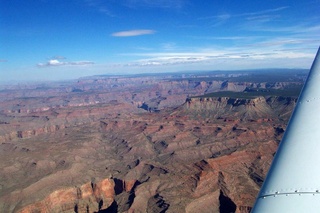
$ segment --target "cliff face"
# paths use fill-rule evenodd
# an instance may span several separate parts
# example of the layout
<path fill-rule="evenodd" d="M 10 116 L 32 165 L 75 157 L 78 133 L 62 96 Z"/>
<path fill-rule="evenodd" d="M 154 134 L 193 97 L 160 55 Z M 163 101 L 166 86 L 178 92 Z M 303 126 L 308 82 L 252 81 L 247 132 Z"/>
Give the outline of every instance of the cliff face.
<path fill-rule="evenodd" d="M 59 189 L 51 193 L 42 200 L 31 204 L 24 207 L 17 212 L 23 213 L 36 212 L 97 212 L 105 210 L 105 211 L 116 212 L 117 208 L 117 204 L 115 200 L 116 195 L 122 193 L 130 193 L 133 188 L 132 181 L 125 182 L 121 180 L 115 179 L 110 179 L 106 178 L 97 182 L 89 182 L 82 185 L 78 187 L 74 187 Z"/>
<path fill-rule="evenodd" d="M 287 118 L 291 115 L 287 113 L 292 111 L 294 107 L 296 102 L 296 98 L 272 97 L 267 99 L 263 97 L 259 97 L 252 99 L 247 99 L 224 97 L 219 97 L 215 98 L 191 98 L 187 99 L 186 103 L 182 107 L 182 111 L 185 113 L 190 113 L 195 116 L 201 116 L 209 118 L 240 119 L 254 120 L 261 119 L 275 119 L 279 117 L 285 117 Z"/>
<path fill-rule="evenodd" d="M 0 142 L 12 141 L 13 140 L 28 138 L 39 135 L 54 133 L 59 130 L 63 130 L 70 127 L 97 121 L 105 117 L 113 117 L 122 112 L 130 113 L 139 112 L 139 109 L 130 104 L 114 102 L 116 103 L 111 103 L 92 106 L 81 106 L 65 107 L 53 109 L 49 109 L 45 111 L 27 112 L 12 112 L 5 114 L 0 114 L 1 123 L 0 124 Z"/>

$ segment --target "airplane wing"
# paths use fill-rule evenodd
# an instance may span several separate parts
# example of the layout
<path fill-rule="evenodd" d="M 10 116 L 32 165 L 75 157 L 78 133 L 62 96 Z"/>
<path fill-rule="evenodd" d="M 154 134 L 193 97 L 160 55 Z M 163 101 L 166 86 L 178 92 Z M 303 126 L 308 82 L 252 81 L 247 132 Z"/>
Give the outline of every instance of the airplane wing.
<path fill-rule="evenodd" d="M 301 92 L 297 103 L 279 147 L 253 208 L 251 213 L 284 213 L 288 212 L 292 213 L 313 212 L 320 212 L 320 48 L 319 48 L 304 86 Z"/>

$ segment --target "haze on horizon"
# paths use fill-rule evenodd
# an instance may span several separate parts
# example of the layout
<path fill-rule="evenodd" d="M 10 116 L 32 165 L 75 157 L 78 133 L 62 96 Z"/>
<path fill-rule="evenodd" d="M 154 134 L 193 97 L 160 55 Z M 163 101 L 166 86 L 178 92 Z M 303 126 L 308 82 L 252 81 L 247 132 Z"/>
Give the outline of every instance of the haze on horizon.
<path fill-rule="evenodd" d="M 10 81 L 61 80 L 86 76 L 106 74 L 125 74 L 180 71 L 185 70 L 229 70 L 271 68 L 310 68 L 312 61 L 320 43 L 320 0 L 293 1 L 275 0 L 253 3 L 249 0 L 235 1 L 157 0 L 78 0 L 64 1 L 60 0 L 10 1 L 0 0 L 0 81 Z"/>

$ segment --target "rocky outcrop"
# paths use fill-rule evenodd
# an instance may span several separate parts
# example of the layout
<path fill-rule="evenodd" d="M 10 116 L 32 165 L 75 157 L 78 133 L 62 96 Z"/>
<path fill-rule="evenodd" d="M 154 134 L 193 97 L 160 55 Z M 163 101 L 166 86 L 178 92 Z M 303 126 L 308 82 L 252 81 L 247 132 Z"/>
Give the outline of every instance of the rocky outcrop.
<path fill-rule="evenodd" d="M 215 207 L 216 209 L 220 208 L 220 212 L 234 212 L 243 213 L 250 212 L 250 208 L 252 207 L 252 202 L 255 198 L 256 194 L 261 186 L 263 178 L 268 170 L 273 154 L 276 150 L 277 146 L 275 142 L 270 141 L 268 142 L 259 144 L 257 149 L 251 145 L 247 147 L 247 150 L 235 152 L 229 155 L 225 155 L 220 157 L 208 159 L 197 164 L 201 168 L 201 172 L 198 175 L 198 179 L 197 186 L 194 192 L 197 201 L 204 203 L 204 205 L 213 205 L 213 203 L 205 199 L 209 196 L 216 196 L 215 202 L 216 201 Z M 237 172 L 237 177 L 231 175 Z M 240 170 L 239 164 L 243 165 Z M 265 162 L 269 162 L 266 166 Z M 186 209 L 190 208 L 190 204 Z"/>
<path fill-rule="evenodd" d="M 188 98 L 183 106 L 183 111 L 186 113 L 190 113 L 196 116 L 208 117 L 224 119 L 239 119 L 256 120 L 265 118 L 268 119 L 272 119 L 280 117 L 288 116 L 288 112 L 292 111 L 294 107 L 296 102 L 296 98 L 284 97 L 271 97 L 267 99 L 264 97 L 259 97 L 252 99 L 237 98 L 223 97 L 217 97 L 209 98 L 202 97 L 204 98 Z"/>
<path fill-rule="evenodd" d="M 117 186 L 115 181 L 112 179 L 105 179 L 98 182 L 89 182 L 85 184 L 78 187 L 74 187 L 61 189 L 55 191 L 51 193 L 42 200 L 22 208 L 18 212 L 22 213 L 37 212 L 97 212 L 103 210 L 108 210 L 112 205 L 115 201 L 116 189 L 119 188 L 123 188 L 123 186 Z M 126 185 L 124 183 L 124 188 Z"/>
<path fill-rule="evenodd" d="M 79 106 L 68 108 L 63 108 L 51 109 L 45 112 L 40 111 L 37 113 L 23 113 L 3 115 L 0 114 L 0 119 L 6 122 L 0 123 L 0 142 L 5 142 L 19 139 L 20 138 L 29 138 L 40 135 L 54 133 L 59 130 L 62 130 L 71 127 L 85 124 L 97 121 L 102 118 L 109 117 L 114 117 L 121 112 L 125 111 L 127 113 L 134 112 L 138 112 L 138 109 L 129 104 L 120 104 L 116 102 L 112 104 L 106 104 L 98 105 L 90 107 L 84 106 L 79 107 Z"/>

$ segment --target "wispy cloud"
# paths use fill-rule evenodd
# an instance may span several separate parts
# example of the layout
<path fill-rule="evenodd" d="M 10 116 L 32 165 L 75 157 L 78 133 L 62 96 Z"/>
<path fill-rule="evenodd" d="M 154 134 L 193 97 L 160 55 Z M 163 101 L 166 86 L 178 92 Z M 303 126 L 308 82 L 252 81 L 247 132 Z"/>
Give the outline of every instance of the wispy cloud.
<path fill-rule="evenodd" d="M 161 46 L 162 49 L 166 51 L 171 51 L 176 49 L 177 47 L 175 42 L 165 42 L 167 43 L 162 43 Z"/>
<path fill-rule="evenodd" d="M 263 38 L 266 36 L 190 36 L 191 38 L 198 39 L 216 40 L 230 40 L 234 41 L 239 40 L 248 40 L 253 41 L 251 40 Z"/>
<path fill-rule="evenodd" d="M 245 29 L 251 31 L 271 32 L 276 33 L 276 32 L 283 33 L 288 33 L 295 34 L 297 33 L 304 34 L 308 33 L 309 35 L 313 34 L 317 36 L 317 38 L 320 32 L 320 25 L 314 25 L 309 23 L 309 25 L 308 27 L 308 23 L 298 24 L 293 25 L 289 26 L 289 25 L 284 27 L 270 26 L 261 25 L 257 23 L 255 24 L 253 24 L 250 22 L 243 25 L 244 30 Z"/>
<path fill-rule="evenodd" d="M 236 60 L 242 60 L 248 62 L 248 64 L 252 63 L 255 64 L 259 61 L 265 60 L 270 62 L 270 66 L 276 66 L 280 67 L 283 65 L 278 63 L 281 59 L 288 61 L 294 62 L 295 60 L 299 60 L 303 58 L 310 59 L 314 58 L 314 53 L 309 48 L 308 50 L 284 48 L 280 49 L 267 48 L 263 49 L 260 47 L 253 47 L 253 46 L 245 49 L 241 48 L 232 48 L 220 50 L 219 49 L 213 50 L 206 50 L 195 52 L 156 53 L 136 54 L 133 56 L 140 56 L 144 58 L 142 59 L 125 64 L 125 66 L 130 67 L 145 67 L 181 65 L 194 64 L 204 65 L 205 64 L 212 64 L 221 63 L 222 60 L 226 64 L 229 62 Z M 273 64 L 272 61 L 277 61 L 277 64 Z M 296 42 L 294 41 L 286 41 L 289 42 Z M 263 44 L 266 45 L 272 45 L 270 44 Z"/>
<path fill-rule="evenodd" d="M 156 57 L 152 58 L 144 59 L 130 63 L 126 64 L 126 66 L 131 66 L 129 67 L 136 66 L 140 67 L 149 66 L 159 66 L 170 65 L 187 64 L 203 62 L 209 60 L 209 56 L 201 55 L 180 55 L 178 54 L 174 56 L 166 56 L 164 55 L 160 57 Z"/>
<path fill-rule="evenodd" d="M 266 14 L 272 13 L 284 10 L 289 8 L 288 6 L 285 6 L 281 7 L 270 9 L 259 11 L 247 13 L 238 14 L 232 15 L 236 17 L 245 16 L 254 16 Z"/>
<path fill-rule="evenodd" d="M 45 63 L 38 63 L 37 66 L 40 67 L 44 67 L 61 66 L 66 66 L 68 65 L 73 66 L 77 65 L 75 66 L 91 65 L 95 63 L 91 61 L 75 61 L 67 62 L 56 59 L 51 59 Z"/>
<path fill-rule="evenodd" d="M 78 66 L 87 65 L 91 65 L 96 64 L 94 62 L 90 61 L 73 61 L 75 62 L 70 62 L 67 64 L 72 65 L 80 65 Z"/>
<path fill-rule="evenodd" d="M 141 29 L 137 29 L 135 30 L 123 31 L 112 33 L 111 36 L 118 37 L 127 37 L 138 36 L 152 34 L 156 33 L 156 31 L 155 30 Z"/>
<path fill-rule="evenodd" d="M 320 25 L 313 25 L 315 26 L 311 26 L 304 29 L 300 29 L 300 31 L 307 32 L 319 33 L 320 31 Z"/>
<path fill-rule="evenodd" d="M 7 60 L 5 59 L 0 59 L 0 62 L 7 62 Z"/>
<path fill-rule="evenodd" d="M 99 8 L 99 12 L 100 12 L 108 16 L 112 17 L 116 17 L 116 15 L 109 9 L 103 6 L 100 6 Z"/>
<path fill-rule="evenodd" d="M 281 17 L 280 15 L 258 15 L 256 16 L 250 16 L 245 19 L 249 21 L 264 22 L 268 22 Z"/>
<path fill-rule="evenodd" d="M 84 0 L 85 4 L 88 5 L 88 6 L 93 8 L 99 12 L 111 17 L 116 17 L 116 15 L 111 11 L 109 7 L 105 6 L 106 5 L 102 3 L 104 2 L 100 0 Z"/>
<path fill-rule="evenodd" d="M 65 58 L 67 57 L 56 55 L 58 56 L 55 56 L 51 59 L 63 60 L 67 59 Z"/>
<path fill-rule="evenodd" d="M 183 8 L 186 3 L 186 0 L 133 0 L 110 0 L 106 1 L 102 0 L 83 0 L 86 5 L 101 13 L 102 13 L 110 17 L 117 17 L 122 15 L 116 13 L 112 10 L 114 5 L 120 5 L 124 7 L 135 9 L 140 8 L 153 8 L 158 9 L 156 8 L 165 9 L 179 9 Z"/>
<path fill-rule="evenodd" d="M 201 17 L 197 19 L 202 20 L 210 19 L 215 20 L 220 24 L 232 18 L 240 18 L 240 17 L 244 18 L 248 20 L 265 20 L 263 21 L 269 20 L 267 21 L 280 17 L 280 16 L 273 13 L 284 10 L 289 8 L 288 6 L 284 6 L 282 7 L 281 7 L 265 10 L 253 12 L 243 13 L 238 14 L 234 14 L 226 13 L 218 15 L 206 17 Z"/>
<path fill-rule="evenodd" d="M 320 39 L 309 39 L 305 38 L 291 37 L 284 38 L 278 37 L 280 38 L 275 38 L 267 40 L 261 42 L 257 42 L 252 44 L 247 44 L 247 46 L 264 47 L 271 47 L 275 49 L 278 49 L 274 47 L 283 47 L 287 46 L 296 47 L 296 46 L 300 47 L 304 47 L 309 44 L 315 44 L 319 42 L 320 42 Z"/>
<path fill-rule="evenodd" d="M 125 6 L 134 8 L 139 7 L 144 7 L 161 8 L 168 8 L 179 9 L 183 7 L 186 3 L 186 1 L 184 0 L 123 0 L 121 1 Z"/>

